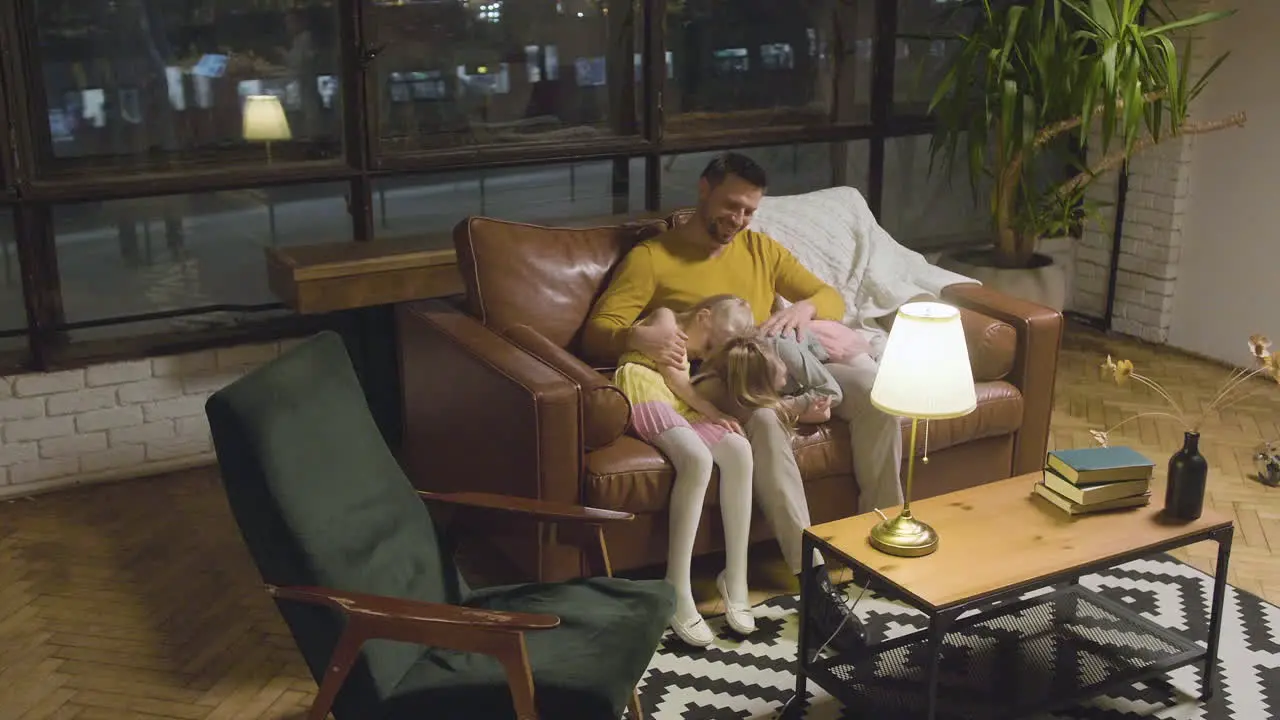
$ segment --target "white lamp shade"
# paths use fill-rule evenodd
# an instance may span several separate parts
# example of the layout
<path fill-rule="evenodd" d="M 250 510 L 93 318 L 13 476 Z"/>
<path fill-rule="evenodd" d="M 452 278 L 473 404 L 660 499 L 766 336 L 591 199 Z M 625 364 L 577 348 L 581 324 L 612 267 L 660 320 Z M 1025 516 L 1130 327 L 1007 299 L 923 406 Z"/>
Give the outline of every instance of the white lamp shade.
<path fill-rule="evenodd" d="M 889 414 L 920 419 L 941 419 L 966 415 L 976 409 L 976 392 L 959 310 L 953 306 L 936 302 L 917 302 L 903 305 L 898 311 L 884 350 L 871 394 L 872 404 Z"/>
<path fill-rule="evenodd" d="M 249 141 L 278 141 L 291 139 L 291 131 L 284 110 L 278 97 L 271 95 L 250 95 L 245 98 L 243 113 L 243 138 Z"/>

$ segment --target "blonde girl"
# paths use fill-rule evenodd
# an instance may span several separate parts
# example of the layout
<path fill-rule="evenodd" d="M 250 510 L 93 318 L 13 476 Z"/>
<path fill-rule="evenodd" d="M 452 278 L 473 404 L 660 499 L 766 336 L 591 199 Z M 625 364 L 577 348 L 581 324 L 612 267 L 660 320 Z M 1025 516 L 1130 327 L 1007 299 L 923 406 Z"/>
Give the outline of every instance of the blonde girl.
<path fill-rule="evenodd" d="M 831 407 L 841 401 L 841 392 L 835 380 L 807 348 L 792 340 L 755 335 L 731 338 L 715 350 L 704 364 L 699 378 L 715 376 L 723 383 L 723 394 L 727 408 L 743 422 L 756 409 L 771 409 L 778 413 L 784 427 L 791 427 L 798 423 L 812 424 L 825 422 L 831 418 Z"/>
<path fill-rule="evenodd" d="M 738 296 L 720 295 L 705 300 L 681 313 L 660 307 L 643 320 L 642 324 L 670 324 L 686 335 L 686 355 L 680 367 L 671 368 L 633 350 L 622 355 L 613 382 L 632 402 L 632 432 L 664 453 L 676 471 L 669 507 L 669 531 L 667 579 L 676 590 L 676 606 L 669 626 L 682 641 L 696 648 L 711 645 L 714 636 L 697 608 L 691 588 L 691 566 L 694 543 L 713 466 L 718 467 L 720 479 L 720 507 L 725 535 L 726 565 L 715 583 L 726 608 L 726 621 L 733 630 L 744 635 L 754 631 L 755 623 L 747 598 L 747 556 L 752 505 L 752 453 L 737 421 L 700 396 L 693 388 L 689 359 L 703 359 L 709 350 L 755 328 L 750 305 Z"/>

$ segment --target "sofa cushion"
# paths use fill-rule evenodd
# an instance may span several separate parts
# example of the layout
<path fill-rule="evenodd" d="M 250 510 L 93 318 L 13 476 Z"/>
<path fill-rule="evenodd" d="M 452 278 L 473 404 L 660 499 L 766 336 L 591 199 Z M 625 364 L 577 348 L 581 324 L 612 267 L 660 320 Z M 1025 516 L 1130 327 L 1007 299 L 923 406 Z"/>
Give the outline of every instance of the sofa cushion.
<path fill-rule="evenodd" d="M 626 509 L 630 512 L 656 512 L 667 508 L 673 477 L 672 468 L 663 455 L 654 447 L 629 434 L 625 434 L 608 446 L 586 454 L 583 503 L 589 506 L 610 509 Z M 718 479 L 713 471 L 713 483 Z"/>
<path fill-rule="evenodd" d="M 527 632 L 525 642 L 535 687 L 539 717 L 601 720 L 621 718 L 638 678 L 644 673 L 662 636 L 674 602 L 671 585 L 659 580 L 634 580 L 600 577 L 576 579 L 561 583 L 491 587 L 477 592 L 466 605 L 491 610 L 555 615 L 562 621 L 555 629 Z M 399 684 L 379 720 L 474 720 L 515 717 L 505 670 L 492 656 L 427 647 Z"/>
<path fill-rule="evenodd" d="M 799 426 L 793 444 L 798 465 L 805 482 L 823 477 L 838 475 L 853 475 L 850 447 L 850 438 L 847 426 L 843 421 L 835 420 L 818 426 Z"/>
<path fill-rule="evenodd" d="M 657 449 L 628 434 L 608 446 L 586 454 L 583 503 L 590 506 L 638 513 L 661 512 L 667 508 L 674 475 L 673 469 Z M 929 422 L 928 450 L 935 452 L 971 441 L 1013 433 L 1021 427 L 1023 399 L 1016 388 L 1005 381 L 977 383 L 978 408 L 965 417 Z M 827 477 L 852 475 L 850 440 L 846 424 L 837 419 L 820 426 L 801 426 L 793 444 L 805 483 Z M 718 475 L 714 474 L 706 498 L 707 504 L 718 504 Z M 904 448 L 908 447 L 910 422 L 903 418 Z M 918 442 L 921 449 L 925 443 L 922 426 Z"/>
<path fill-rule="evenodd" d="M 460 273 L 467 291 L 467 312 L 498 333 L 516 325 L 528 325 L 557 345 L 576 353 L 578 336 L 592 305 L 607 283 L 612 268 L 636 242 L 664 231 L 667 226 L 660 218 L 610 226 L 581 228 L 553 228 L 472 216 L 460 222 L 453 232 Z"/>

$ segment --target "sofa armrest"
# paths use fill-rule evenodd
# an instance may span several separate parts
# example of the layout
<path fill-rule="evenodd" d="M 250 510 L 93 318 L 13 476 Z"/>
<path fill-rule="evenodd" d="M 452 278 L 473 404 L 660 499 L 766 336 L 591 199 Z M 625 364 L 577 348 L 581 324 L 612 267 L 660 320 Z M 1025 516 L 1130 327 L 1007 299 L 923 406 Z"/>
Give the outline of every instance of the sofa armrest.
<path fill-rule="evenodd" d="M 591 367 L 568 351 L 557 345 L 529 325 L 518 325 L 504 330 L 504 336 L 519 347 L 562 373 L 579 386 L 582 402 L 582 428 L 584 451 L 588 452 L 608 445 L 618 439 L 625 431 L 631 419 L 631 405 L 623 393 L 601 372 Z"/>
<path fill-rule="evenodd" d="M 1008 323 L 972 309 L 961 307 L 960 313 L 975 382 L 986 382 L 1004 380 L 1012 372 L 1017 352 L 1017 331 Z"/>
<path fill-rule="evenodd" d="M 579 504 L 582 457 L 581 408 L 578 386 L 564 375 L 492 331 L 474 319 L 442 303 L 430 300 L 403 304 L 396 309 L 404 418 L 403 463 L 416 488 L 433 492 L 483 492 L 568 503 Z"/>
<path fill-rule="evenodd" d="M 1001 293 L 984 286 L 973 284 L 957 284 L 944 289 L 943 298 L 962 308 L 966 308 L 1011 325 L 1017 333 L 1016 353 L 1011 371 L 1006 379 L 1021 391 L 1024 402 L 1023 428 L 1017 433 L 1012 471 L 1014 475 L 1039 471 L 1043 466 L 1047 447 L 1058 359 L 1063 329 L 1063 315 L 1050 308 Z"/>

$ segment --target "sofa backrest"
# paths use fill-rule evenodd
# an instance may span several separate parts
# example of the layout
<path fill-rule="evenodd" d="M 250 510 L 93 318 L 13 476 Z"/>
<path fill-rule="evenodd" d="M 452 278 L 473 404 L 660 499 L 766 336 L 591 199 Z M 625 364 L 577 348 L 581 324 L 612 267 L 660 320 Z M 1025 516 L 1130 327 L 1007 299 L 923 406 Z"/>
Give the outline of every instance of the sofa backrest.
<path fill-rule="evenodd" d="M 454 241 L 460 270 L 466 289 L 466 311 L 490 328 L 500 333 L 519 325 L 527 325 L 556 344 L 577 354 L 580 331 L 594 303 L 606 287 L 613 269 L 632 246 L 669 228 L 666 219 L 645 218 L 614 225 L 570 228 L 541 226 L 482 217 L 467 217 L 454 228 Z"/>

